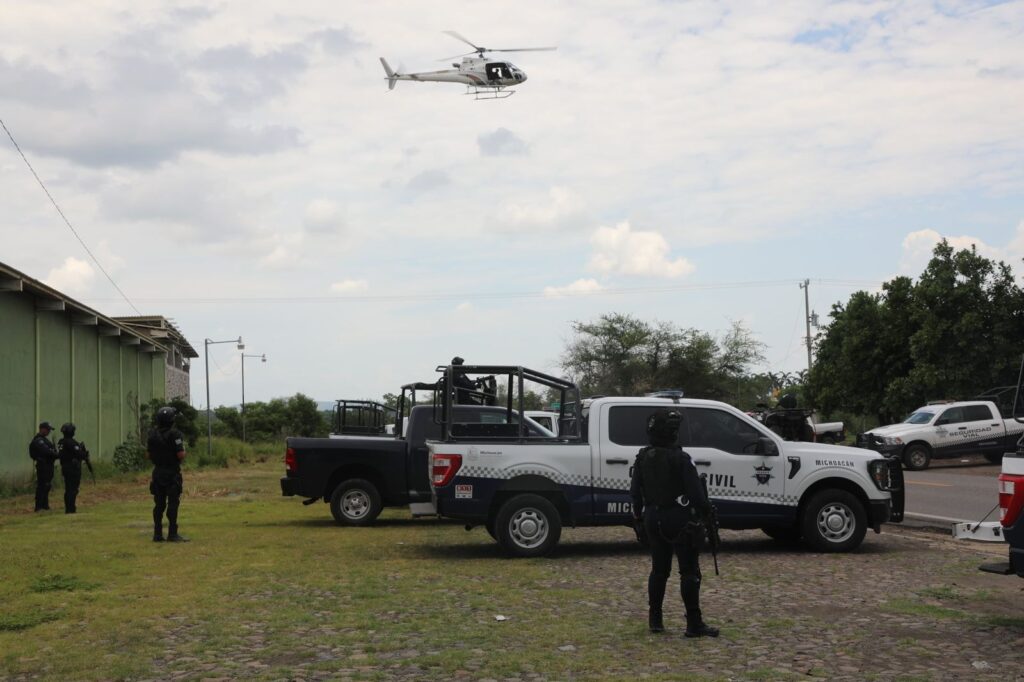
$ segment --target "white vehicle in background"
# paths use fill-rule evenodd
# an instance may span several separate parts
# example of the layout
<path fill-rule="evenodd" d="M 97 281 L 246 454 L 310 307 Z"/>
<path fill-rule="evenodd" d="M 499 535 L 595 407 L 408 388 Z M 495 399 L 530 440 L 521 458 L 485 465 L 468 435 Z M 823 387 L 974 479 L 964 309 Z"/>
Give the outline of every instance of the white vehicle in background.
<path fill-rule="evenodd" d="M 993 463 L 999 463 L 1005 453 L 1015 452 L 1018 440 L 1024 433 L 1024 425 L 1011 418 L 1004 419 L 996 405 L 990 401 L 962 401 L 949 403 L 927 405 L 917 409 L 903 422 L 873 429 L 857 436 L 857 447 L 866 447 L 887 456 L 901 458 L 907 470 L 919 470 L 927 468 L 932 459 L 960 457 L 967 455 L 980 454 Z"/>
<path fill-rule="evenodd" d="M 557 436 L 559 432 L 558 426 L 559 412 L 536 410 L 527 410 L 524 414 Z"/>

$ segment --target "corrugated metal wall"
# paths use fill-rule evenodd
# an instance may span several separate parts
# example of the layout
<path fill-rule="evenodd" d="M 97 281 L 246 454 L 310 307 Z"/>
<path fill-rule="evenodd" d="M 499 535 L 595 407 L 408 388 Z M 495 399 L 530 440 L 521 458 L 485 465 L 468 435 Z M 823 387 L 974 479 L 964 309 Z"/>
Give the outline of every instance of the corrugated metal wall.
<path fill-rule="evenodd" d="M 27 473 L 32 468 L 27 448 L 40 420 L 49 420 L 57 428 L 68 420 L 77 425 L 77 437 L 86 443 L 95 459 L 109 459 L 115 446 L 123 441 L 134 420 L 128 400 L 130 394 L 144 404 L 153 398 L 165 398 L 165 352 L 143 352 L 141 345 L 123 345 L 129 337 L 101 336 L 104 326 L 73 324 L 74 316 L 65 312 L 36 310 L 34 297 L 18 292 L 0 292 L 0 475 Z"/>

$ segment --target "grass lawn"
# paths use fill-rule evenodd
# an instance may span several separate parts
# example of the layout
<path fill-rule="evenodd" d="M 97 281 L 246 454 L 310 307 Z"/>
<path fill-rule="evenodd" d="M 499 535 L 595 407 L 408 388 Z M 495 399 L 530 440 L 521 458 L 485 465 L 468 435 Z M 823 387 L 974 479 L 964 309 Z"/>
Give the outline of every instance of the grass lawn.
<path fill-rule="evenodd" d="M 0 678 L 70 680 L 129 679 L 635 679 L 775 679 L 872 675 L 885 680 L 894 668 L 921 676 L 919 665 L 950 666 L 940 653 L 951 645 L 984 649 L 988 637 L 1024 637 L 1024 621 L 1002 601 L 1020 587 L 1008 577 L 949 588 L 951 578 L 973 569 L 974 556 L 934 550 L 930 540 L 911 541 L 889 534 L 869 537 L 863 552 L 841 557 L 780 549 L 756 531 L 727 535 L 722 577 L 714 577 L 705 559 L 705 609 L 724 634 L 718 641 L 682 639 L 682 610 L 672 588 L 666 601 L 667 634 L 653 637 L 646 632 L 646 558 L 627 528 L 568 530 L 555 557 L 521 561 L 504 558 L 486 532 L 432 519 L 411 519 L 405 510 L 387 510 L 376 527 L 338 528 L 323 503 L 308 507 L 279 494 L 280 462 L 186 472 L 180 522 L 189 544 L 152 543 L 147 476 L 83 484 L 77 515 L 31 514 L 31 496 L 0 500 Z M 1004 673 L 990 655 L 991 671 Z M 916 600 L 935 603 L 918 609 Z"/>

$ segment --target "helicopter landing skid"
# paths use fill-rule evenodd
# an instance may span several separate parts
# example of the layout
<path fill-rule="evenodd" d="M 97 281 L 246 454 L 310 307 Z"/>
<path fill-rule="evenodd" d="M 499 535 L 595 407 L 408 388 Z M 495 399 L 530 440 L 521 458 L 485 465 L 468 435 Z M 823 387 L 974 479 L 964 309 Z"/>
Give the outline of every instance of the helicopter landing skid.
<path fill-rule="evenodd" d="M 482 88 L 475 86 L 467 86 L 467 90 L 464 95 L 474 95 L 474 100 L 488 100 L 505 99 L 515 94 L 515 90 L 504 90 L 503 88 L 493 87 Z"/>

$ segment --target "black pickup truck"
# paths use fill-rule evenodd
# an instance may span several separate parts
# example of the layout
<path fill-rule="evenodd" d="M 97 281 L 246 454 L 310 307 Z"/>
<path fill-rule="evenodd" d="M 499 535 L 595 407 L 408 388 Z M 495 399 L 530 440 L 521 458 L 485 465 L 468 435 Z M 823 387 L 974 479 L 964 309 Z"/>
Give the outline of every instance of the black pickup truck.
<path fill-rule="evenodd" d="M 409 410 L 407 418 L 398 420 L 396 435 L 334 436 L 330 438 L 288 438 L 286 442 L 286 475 L 280 481 L 283 496 L 306 496 L 305 505 L 321 499 L 329 503 L 333 517 L 338 524 L 360 526 L 372 524 L 384 507 L 409 505 L 415 515 L 433 514 L 426 442 L 441 438 L 440 420 L 434 405 L 416 405 Z M 518 413 L 501 407 L 481 405 L 458 405 L 453 408 L 453 422 L 479 424 L 498 424 L 517 423 Z M 552 435 L 527 417 L 527 426 L 530 433 L 539 436 Z"/>

